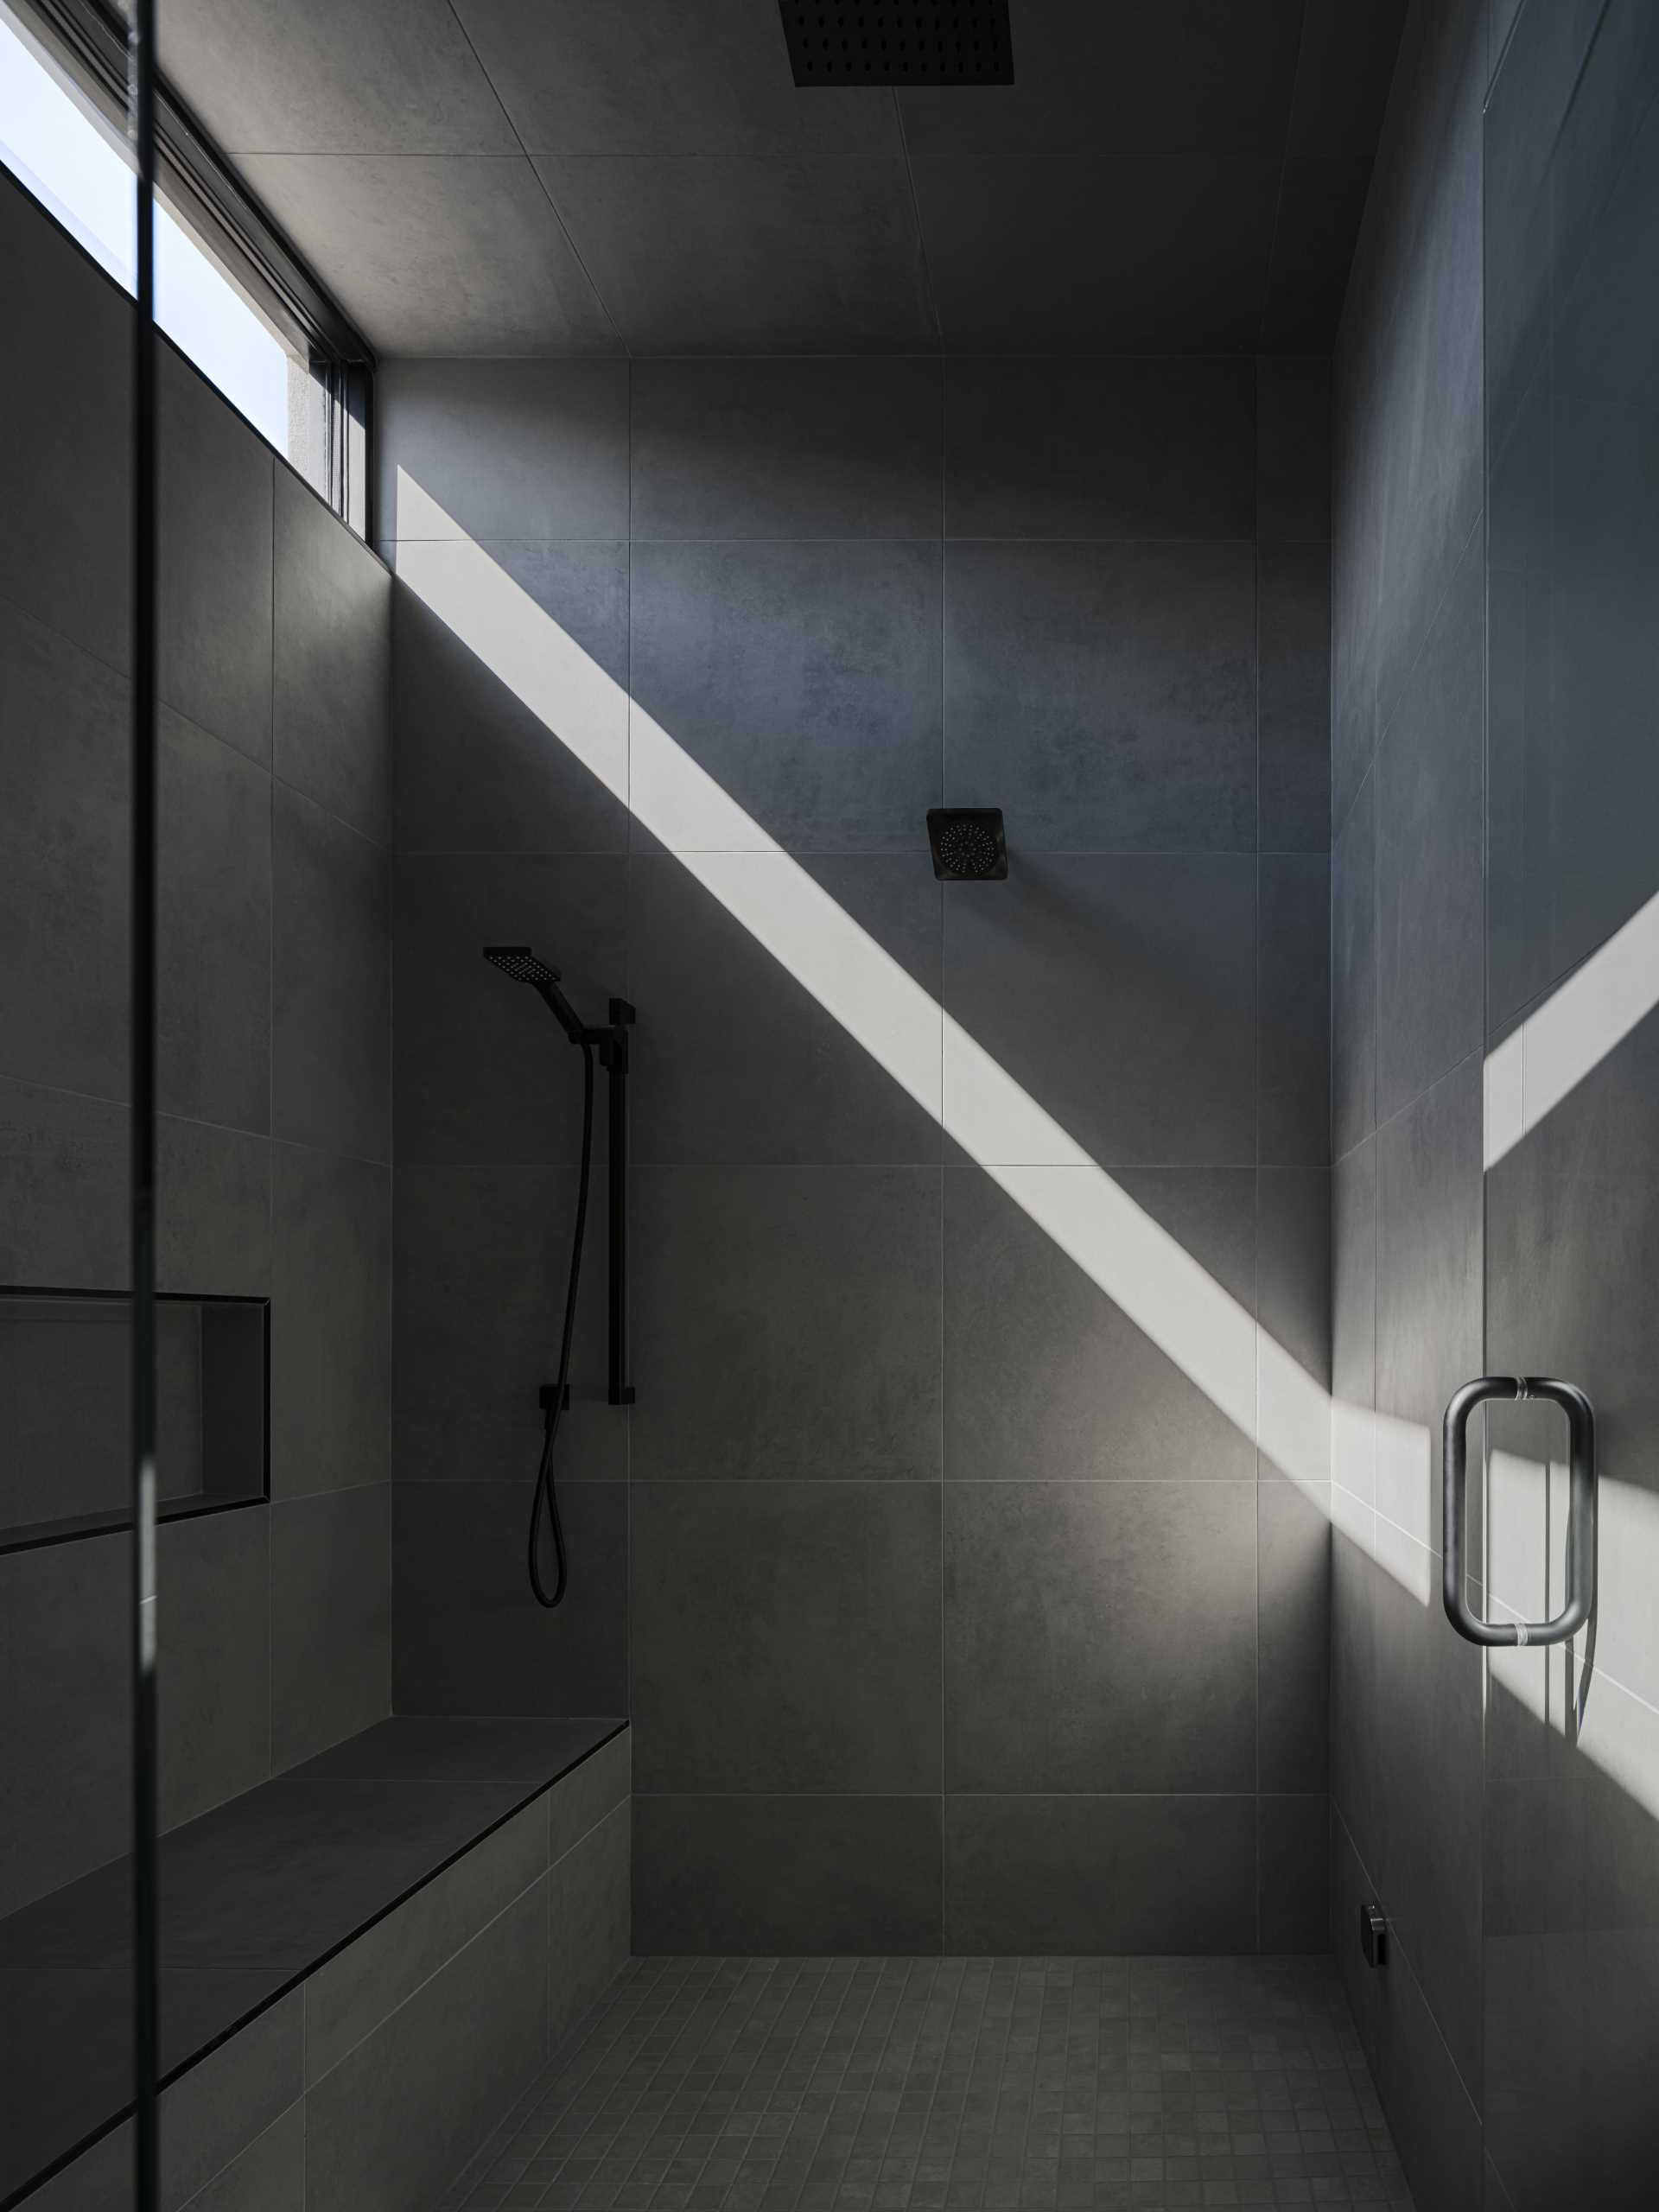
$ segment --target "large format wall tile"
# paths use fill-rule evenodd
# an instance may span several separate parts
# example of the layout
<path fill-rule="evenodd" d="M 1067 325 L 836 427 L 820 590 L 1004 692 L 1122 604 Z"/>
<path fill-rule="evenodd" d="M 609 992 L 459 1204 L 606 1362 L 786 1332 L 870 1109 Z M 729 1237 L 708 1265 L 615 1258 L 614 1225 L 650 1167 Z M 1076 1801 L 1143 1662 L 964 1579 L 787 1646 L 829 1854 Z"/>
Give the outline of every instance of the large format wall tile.
<path fill-rule="evenodd" d="M 1101 1166 L 1249 1162 L 1255 1157 L 1255 861 L 1239 855 L 1020 854 L 1007 881 L 988 897 L 973 887 L 952 887 L 944 904 L 949 1014 Z M 954 1123 L 972 1110 L 971 1070 L 960 1081 L 946 1061 L 947 1107 Z M 995 1128 L 970 1145 L 980 1158 L 1018 1160 Z"/>
<path fill-rule="evenodd" d="M 378 847 L 281 783 L 275 790 L 273 822 L 275 907 L 273 977 L 272 1128 L 280 1138 L 382 1161 L 390 1157 L 390 963 L 387 863 Z"/>
<path fill-rule="evenodd" d="M 843 1481 L 774 1483 L 641 1482 L 633 1491 L 633 1719 L 636 1787 L 647 1792 L 716 1790 L 877 1793 L 937 1789 L 939 1784 L 939 1488 L 937 1484 Z"/>
<path fill-rule="evenodd" d="M 966 1791 L 1251 1791 L 1256 1783 L 1255 1484 L 1249 1483 L 960 1483 L 946 1485 L 945 1573 L 946 1763 L 949 1788 Z"/>
<path fill-rule="evenodd" d="M 634 702 L 771 837 L 789 849 L 893 852 L 925 844 L 925 810 L 940 801 L 940 565 L 938 543 L 797 542 L 635 542 L 631 562 L 631 690 Z M 632 802 L 663 843 L 677 849 L 715 842 L 696 821 L 681 822 L 654 750 L 635 747 L 632 764 Z"/>
<path fill-rule="evenodd" d="M 529 1481 L 536 1470 L 544 1427 L 537 1394 L 557 1373 L 578 1179 L 574 1166 L 400 1166 L 394 1188 L 393 1472 L 398 1482 Z M 629 1465 L 629 1415 L 607 1403 L 607 1234 L 601 1168 L 589 1200 L 570 1380 L 571 1402 L 561 1419 L 556 1458 L 561 1478 L 626 1478 Z M 661 1222 L 644 1176 L 634 1185 L 632 1218 L 637 1268 L 646 1265 Z M 647 1355 L 645 1399 L 653 1400 L 664 1385 Z M 636 1344 L 641 1294 L 633 1290 Z"/>
<path fill-rule="evenodd" d="M 1330 733 L 1330 546 L 1324 541 L 1261 546 L 1258 557 L 1258 646 L 1260 657 L 1260 836 L 1263 850 L 1328 853 L 1331 836 Z"/>
<path fill-rule="evenodd" d="M 1321 1804 L 1327 1781 L 1327 1721 L 1331 1625 L 1331 1507 L 1328 1490 L 1307 1489 L 1276 1476 L 1260 1483 L 1257 1492 L 1257 1618 L 1258 1786 L 1266 1792 L 1319 1792 Z M 1321 1815 L 1317 1866 L 1323 1882 L 1325 1838 Z"/>
<path fill-rule="evenodd" d="M 288 469 L 276 471 L 272 766 L 278 777 L 374 840 L 385 842 L 390 812 L 391 580 L 382 562 L 341 525 L 308 486 Z"/>
<path fill-rule="evenodd" d="M 161 1701 L 161 1821 L 164 1829 L 175 1827 L 267 1779 L 270 1764 L 271 1687 L 268 1613 L 270 1567 L 269 1513 L 258 1508 L 196 1516 L 162 1526 L 158 1536 L 157 1587 L 163 1626 L 165 1694 Z"/>
<path fill-rule="evenodd" d="M 128 666 L 130 650 L 130 308 L 117 287 L 73 245 L 21 182 L 8 174 L 0 178 L 0 247 L 13 300 L 29 309 L 11 315 L 0 352 L 0 419 L 28 431 L 0 441 L 0 509 L 8 519 L 0 540 L 0 594 L 117 670 Z"/>
<path fill-rule="evenodd" d="M 274 461 L 270 448 L 199 373 L 165 347 L 160 356 L 159 442 L 159 678 L 162 699 L 195 724 L 268 767 L 271 759 L 271 721 Z"/>
<path fill-rule="evenodd" d="M 1332 861 L 1332 1154 L 1340 1160 L 1376 1126 L 1378 948 L 1376 925 L 1376 774 L 1367 775 L 1337 837 Z"/>
<path fill-rule="evenodd" d="M 396 827 L 399 851 L 475 850 L 556 852 L 620 851 L 626 848 L 626 772 L 628 731 L 628 547 L 624 540 L 404 542 L 391 547 L 397 577 L 393 609 Z M 477 617 L 482 589 L 512 618 L 537 664 L 559 674 L 546 688 L 553 704 L 538 712 L 512 687 L 512 667 L 497 668 L 458 635 L 453 624 Z"/>
<path fill-rule="evenodd" d="M 1265 1163 L 1324 1166 L 1329 1158 L 1330 980 L 1329 938 L 1330 869 L 1324 854 L 1264 854 L 1259 864 L 1260 931 L 1259 1158 Z"/>
<path fill-rule="evenodd" d="M 1249 543 L 968 543 L 947 545 L 945 583 L 945 799 L 950 804 L 1002 805 L 1014 845 L 1076 851 L 1243 851 L 1256 844 L 1255 559 Z"/>
<path fill-rule="evenodd" d="M 549 2045 L 554 2049 L 601 1998 L 628 1961 L 632 1948 L 631 1873 L 632 1803 L 626 1796 L 565 1852 L 556 1855 L 549 1876 L 550 1948 L 548 1976 Z"/>
<path fill-rule="evenodd" d="M 1110 1478 L 1136 1480 L 1254 1475 L 1255 1445 L 982 1168 L 963 1165 L 945 1170 L 944 1319 L 944 1465 L 948 1479 L 1043 1480 Z M 1253 1304 L 1256 1269 L 1255 1177 L 1249 1168 L 1126 1169 L 1116 1178 L 1127 1192 L 1243 1306 Z"/>
<path fill-rule="evenodd" d="M 1255 364 L 1256 531 L 1263 545 L 1325 543 L 1326 550 L 1325 571 L 1328 581 L 1332 509 L 1331 428 L 1332 367 L 1327 359 L 1262 356 Z"/>
<path fill-rule="evenodd" d="M 629 863 L 629 987 L 641 1019 L 633 1040 L 632 1122 L 635 1157 L 643 1163 L 773 1166 L 938 1162 L 942 1147 L 936 1117 L 914 1102 L 829 1010 L 674 857 L 638 855 Z M 778 899 L 787 911 L 802 868 L 934 1001 L 905 1020 L 918 1033 L 903 1042 L 927 1068 L 938 1068 L 941 1019 L 935 1010 L 941 989 L 940 895 L 926 857 L 918 855 L 826 855 L 799 861 L 780 854 L 728 855 L 730 879 L 744 893 Z"/>
<path fill-rule="evenodd" d="M 130 1202 L 128 1122 L 125 1107 L 27 1083 L 0 1081 L 0 1279 L 11 1285 L 57 1288 L 116 1288 L 127 1280 Z"/>
<path fill-rule="evenodd" d="M 272 918 L 271 786 L 270 773 L 234 748 L 171 713 L 162 722 L 159 780 L 159 962 L 156 1039 L 159 1103 L 170 1114 L 262 1133 L 270 1128 Z"/>
<path fill-rule="evenodd" d="M 610 855 L 449 852 L 405 856 L 397 862 L 395 899 L 394 1086 L 397 1161 L 486 1165 L 572 1163 L 581 1157 L 582 1063 L 548 1009 L 531 991 L 486 964 L 484 945 L 526 944 L 563 974 L 563 988 L 585 1020 L 598 1022 L 626 982 L 626 863 Z M 606 1156 L 605 1077 L 596 1077 L 596 1156 Z M 667 1010 L 652 1002 L 645 1020 L 654 1027 Z"/>
<path fill-rule="evenodd" d="M 939 367 L 925 359 L 800 359 L 639 362 L 631 374 L 631 529 L 634 539 L 922 539 L 939 534 L 941 505 Z"/>
<path fill-rule="evenodd" d="M 383 363 L 377 379 L 377 531 L 385 540 L 620 538 L 628 528 L 629 380 L 626 366 L 601 362 L 503 358 L 480 360 L 397 359 Z"/>
<path fill-rule="evenodd" d="M 555 1612 L 538 1608 L 526 1579 L 526 1543 L 536 1468 L 531 1462 L 508 1481 L 399 1482 L 394 1491 L 391 1573 L 397 1596 L 393 1701 L 398 1712 L 620 1715 L 628 1710 L 627 1486 L 611 1481 L 561 1480 L 558 1496 L 570 1576 L 566 1599 Z M 552 1578 L 551 1554 L 543 1520 L 540 1537 L 544 1578 Z"/>
<path fill-rule="evenodd" d="M 951 539 L 1250 539 L 1256 522 L 1251 364 L 1231 359 L 1122 359 L 1065 356 L 1053 359 L 953 359 L 945 363 L 945 535 Z"/>
<path fill-rule="evenodd" d="M 272 1768 L 279 1772 L 382 1718 L 391 1710 L 389 1484 L 380 1484 L 279 1503 L 271 1508 L 271 1608 Z"/>
<path fill-rule="evenodd" d="M 633 1945 L 637 1953 L 822 1955 L 868 1952 L 935 1953 L 942 1947 L 940 1871 L 941 1799 L 933 1796 L 635 1796 L 634 1800 Z"/>
<path fill-rule="evenodd" d="M 940 1459 L 940 1173 L 937 1166 L 646 1169 L 632 1190 L 637 1253 L 632 1286 L 633 1369 L 639 1395 L 631 1422 L 633 1478 L 936 1477 Z"/>
<path fill-rule="evenodd" d="M 289 1497 L 383 1481 L 386 1475 L 391 1325 L 391 1175 L 380 1166 L 281 1143 L 273 1148 L 270 1354 L 270 1473 L 273 1496 Z"/>
<path fill-rule="evenodd" d="M 1248 1952 L 1255 1949 L 1255 1799 L 1251 1796 L 950 1796 L 945 1800 L 945 1949 L 1001 1955 L 1051 1953 Z"/>

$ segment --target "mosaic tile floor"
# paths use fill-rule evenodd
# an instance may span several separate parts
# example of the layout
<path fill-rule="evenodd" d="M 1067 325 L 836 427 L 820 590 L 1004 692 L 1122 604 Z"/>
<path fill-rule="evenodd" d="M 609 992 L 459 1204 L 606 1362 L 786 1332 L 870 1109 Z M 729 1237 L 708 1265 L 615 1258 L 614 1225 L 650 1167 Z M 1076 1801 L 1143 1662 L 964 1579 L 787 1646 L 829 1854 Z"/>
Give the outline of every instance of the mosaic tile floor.
<path fill-rule="evenodd" d="M 526 2207 L 597 2212 L 1027 2212 L 1025 2208 L 1411 2205 L 1333 1967 L 1324 1959 L 650 1960 L 635 1961 L 444 2200 L 454 2212 Z"/>

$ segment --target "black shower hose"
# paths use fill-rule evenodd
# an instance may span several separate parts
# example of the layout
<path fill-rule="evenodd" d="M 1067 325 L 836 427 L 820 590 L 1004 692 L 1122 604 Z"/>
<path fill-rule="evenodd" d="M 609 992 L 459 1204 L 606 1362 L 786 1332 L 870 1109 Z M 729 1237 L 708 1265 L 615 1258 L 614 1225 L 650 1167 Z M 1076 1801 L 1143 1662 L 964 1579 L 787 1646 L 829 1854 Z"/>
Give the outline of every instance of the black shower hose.
<path fill-rule="evenodd" d="M 567 1297 L 556 1382 L 546 1407 L 543 1443 L 531 1507 L 527 1554 L 529 1577 L 534 1598 L 543 1608 L 554 1609 L 563 1600 L 567 1584 L 567 1560 L 554 1477 L 555 1446 L 569 1382 L 590 1178 L 594 1120 L 594 1065 L 592 1046 L 584 1039 L 581 1040 L 584 1062 L 582 1135 L 580 1172 Z M 556 1578 L 550 1595 L 542 1580 L 538 1542 L 543 1501 L 553 1545 Z"/>

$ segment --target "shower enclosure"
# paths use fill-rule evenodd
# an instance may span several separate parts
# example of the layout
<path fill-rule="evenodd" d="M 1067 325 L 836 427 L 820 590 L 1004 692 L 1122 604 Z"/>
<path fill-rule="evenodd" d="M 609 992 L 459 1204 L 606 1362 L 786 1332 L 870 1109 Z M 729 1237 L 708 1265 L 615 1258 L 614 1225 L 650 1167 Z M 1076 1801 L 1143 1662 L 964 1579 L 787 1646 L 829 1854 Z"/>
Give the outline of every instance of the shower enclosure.
<path fill-rule="evenodd" d="M 1653 1338 L 1659 862 L 1652 588 L 1659 543 L 1659 33 L 1637 0 L 1197 0 L 1178 10 L 1014 0 L 994 18 L 996 82 L 801 90 L 812 10 L 721 0 L 662 67 L 663 7 L 162 0 L 164 193 L 203 163 L 192 220 L 286 346 L 289 427 L 228 400 L 181 335 L 156 341 L 156 823 L 134 799 L 132 299 L 0 133 L 0 2211 L 950 2212 L 1352 2201 L 1466 2212 L 1645 2209 L 1659 2172 Z M 156 1743 L 136 1745 L 133 1023 L 155 1077 Z M 95 0 L 0 0 L 99 112 Z M 130 984 L 133 835 L 157 888 L 152 1018 Z M 1571 1636 L 1478 1649 L 1447 1617 L 1468 1629 L 1569 1618 Z"/>

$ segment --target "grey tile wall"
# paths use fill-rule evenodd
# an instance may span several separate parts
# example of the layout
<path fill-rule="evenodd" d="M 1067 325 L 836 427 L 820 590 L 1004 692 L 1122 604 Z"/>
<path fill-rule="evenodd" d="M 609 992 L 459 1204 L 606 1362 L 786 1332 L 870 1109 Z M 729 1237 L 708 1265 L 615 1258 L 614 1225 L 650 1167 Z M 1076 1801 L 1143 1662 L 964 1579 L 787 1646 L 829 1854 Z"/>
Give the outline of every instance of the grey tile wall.
<path fill-rule="evenodd" d="M 1252 1423 L 1238 1428 L 721 903 L 728 867 L 823 892 L 1052 1116 L 1323 1385 L 1326 1378 L 1329 378 L 1300 359 L 1101 360 L 391 363 L 383 372 L 383 486 L 396 588 L 395 1700 L 401 1709 L 589 1711 L 629 1681 L 635 1731 L 634 1945 L 670 1950 L 1324 1947 L 1327 1494 L 1259 1465 Z M 599 1282 L 584 1294 L 563 1490 L 574 1576 L 565 1607 L 540 1616 L 524 1586 L 523 1532 L 563 1295 L 578 1071 L 538 1006 L 482 971 L 479 946 L 525 939 L 564 964 L 584 1007 L 622 988 L 634 1002 L 634 1410 L 604 1405 Z M 677 744 L 789 856 L 715 853 L 648 788 L 649 835 L 490 669 L 443 634 L 444 593 L 494 567 L 503 606 L 554 620 Z M 1014 864 L 1006 885 L 939 887 L 927 863 L 923 813 L 938 801 L 1004 806 Z M 599 191 L 579 153 L 561 163 L 561 190 Z M 774 311 L 810 315 L 810 277 Z M 615 743 L 607 702 L 588 739 Z"/>
<path fill-rule="evenodd" d="M 390 1680 L 387 1422 L 390 1293 L 388 812 L 390 575 L 181 358 L 162 348 L 159 1282 L 165 1290 L 271 1298 L 273 1503 L 168 1525 L 160 1541 L 162 1819 L 185 1821 L 387 1711 Z M 16 310 L 0 344 L 0 392 L 29 436 L 8 440 L 0 480 L 8 519 L 0 560 L 0 962 L 7 1009 L 0 1071 L 0 1281 L 61 1287 L 118 1288 L 127 1280 L 127 308 L 111 283 L 9 178 L 0 180 L 0 225 Z M 125 1538 L 115 1535 L 8 1556 L 3 1659 L 7 1817 L 0 1912 L 90 1870 L 126 1849 Z"/>

